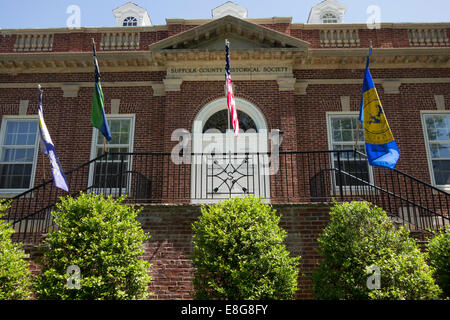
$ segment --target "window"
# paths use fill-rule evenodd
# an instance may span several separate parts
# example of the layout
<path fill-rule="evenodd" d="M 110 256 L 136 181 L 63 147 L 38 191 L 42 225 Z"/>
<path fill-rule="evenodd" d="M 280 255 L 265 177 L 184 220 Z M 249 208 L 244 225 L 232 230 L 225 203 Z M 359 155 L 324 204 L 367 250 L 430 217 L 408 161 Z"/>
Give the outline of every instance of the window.
<path fill-rule="evenodd" d="M 325 13 L 322 17 L 322 23 L 327 24 L 334 23 L 338 23 L 338 21 L 337 16 L 331 13 Z"/>
<path fill-rule="evenodd" d="M 351 150 L 355 147 L 358 116 L 357 114 L 328 114 L 328 125 L 330 149 L 333 150 Z M 373 182 L 372 173 L 366 159 L 355 158 L 352 152 L 347 153 L 340 153 L 340 169 L 345 172 L 358 178 L 368 182 Z M 366 184 L 364 182 L 351 178 L 345 175 L 342 176 L 343 181 L 337 180 L 339 177 L 335 175 L 334 180 L 335 185 L 351 186 L 364 185 Z M 360 126 L 357 150 L 365 154 L 364 129 Z M 333 156 L 333 167 L 338 169 L 338 157 L 336 153 Z"/>
<path fill-rule="evenodd" d="M 7 192 L 23 192 L 30 188 L 33 184 L 35 165 L 37 154 L 37 147 L 39 142 L 38 133 L 38 120 L 35 118 L 3 118 L 0 136 L 0 191 Z"/>
<path fill-rule="evenodd" d="M 203 128 L 203 133 L 210 129 L 214 129 L 218 130 L 223 133 L 226 133 L 227 128 L 228 128 L 227 124 L 228 120 L 228 113 L 229 113 L 228 109 L 223 109 L 213 114 L 206 122 Z M 239 129 L 245 132 L 250 129 L 254 129 L 256 133 L 258 131 L 257 126 L 251 117 L 246 113 L 240 110 L 237 110 L 237 114 L 239 122 Z M 231 123 L 229 128 L 232 128 Z"/>
<path fill-rule="evenodd" d="M 128 27 L 137 26 L 137 19 L 134 17 L 126 17 L 128 18 L 124 19 L 123 24 L 124 27 Z"/>
<path fill-rule="evenodd" d="M 92 170 L 90 184 L 93 188 L 109 188 L 105 191 L 117 192 L 119 188 L 123 188 L 122 192 L 128 188 L 129 184 L 129 175 L 131 168 L 131 156 L 127 155 L 122 156 L 118 155 L 111 155 L 105 159 L 94 164 Z M 108 153 L 132 153 L 134 122 L 134 117 L 114 117 L 108 116 L 108 122 L 111 133 L 111 140 L 107 142 Z M 92 158 L 98 157 L 104 154 L 103 135 L 96 129 L 94 129 Z"/>
<path fill-rule="evenodd" d="M 450 186 L 450 114 L 440 113 L 432 113 L 430 114 L 423 114 L 423 121 L 426 144 L 427 144 L 427 150 L 430 163 L 430 168 L 433 184 L 437 186 Z"/>

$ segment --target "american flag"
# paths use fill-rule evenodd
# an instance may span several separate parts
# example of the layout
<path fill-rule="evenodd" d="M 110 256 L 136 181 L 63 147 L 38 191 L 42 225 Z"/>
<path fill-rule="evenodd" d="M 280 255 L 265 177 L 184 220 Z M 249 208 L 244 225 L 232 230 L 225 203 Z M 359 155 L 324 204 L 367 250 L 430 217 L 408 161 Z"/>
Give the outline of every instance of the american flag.
<path fill-rule="evenodd" d="M 229 43 L 227 40 L 225 45 L 226 53 L 226 65 L 225 67 L 226 83 L 227 103 L 229 111 L 231 116 L 231 120 L 236 136 L 239 136 L 239 124 L 238 120 L 236 107 L 231 80 L 230 69 L 229 50 Z"/>

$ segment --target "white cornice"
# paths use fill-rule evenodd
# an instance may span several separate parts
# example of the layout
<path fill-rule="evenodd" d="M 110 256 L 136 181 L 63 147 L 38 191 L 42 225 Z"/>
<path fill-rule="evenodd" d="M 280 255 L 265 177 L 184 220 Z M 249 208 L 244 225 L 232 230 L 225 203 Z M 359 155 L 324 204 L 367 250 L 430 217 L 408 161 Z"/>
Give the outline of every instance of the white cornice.
<path fill-rule="evenodd" d="M 12 29 L 0 29 L 0 35 L 4 35 L 27 34 L 53 34 L 76 33 L 93 33 L 116 32 L 124 32 L 132 30 L 135 32 L 146 32 L 163 31 L 167 31 L 168 29 L 167 25 L 159 25 L 155 26 L 128 27 L 89 27 L 71 28 L 73 29 L 65 28 L 46 28 L 44 29 L 40 28 Z"/>
<path fill-rule="evenodd" d="M 267 25 L 281 23 L 286 23 L 291 24 L 290 29 L 318 30 L 335 29 L 367 29 L 367 25 L 362 23 L 348 24 L 316 24 L 292 23 L 292 17 L 275 17 L 271 18 L 260 18 L 242 19 L 255 24 L 265 24 Z M 130 28 L 113 26 L 115 27 L 83 27 L 70 29 L 68 28 L 35 28 L 13 29 L 0 29 L 0 35 L 11 34 L 25 34 L 34 33 L 39 34 L 46 33 L 91 33 L 114 32 L 129 31 Z M 198 19 L 194 20 L 178 19 L 166 19 L 166 25 L 160 25 L 136 27 L 131 28 L 133 31 L 140 32 L 167 31 L 169 25 L 177 24 L 186 25 L 193 25 L 198 26 L 213 21 L 213 19 Z M 382 29 L 402 29 L 433 28 L 439 28 L 450 29 L 450 22 L 428 23 L 389 23 L 385 22 L 380 24 Z"/>
<path fill-rule="evenodd" d="M 237 50 L 231 51 L 231 59 L 238 65 L 252 64 L 269 65 L 276 63 L 289 64 L 295 69 L 301 70 L 308 69 L 364 69 L 368 49 L 362 48 L 330 49 L 311 49 L 307 50 L 292 48 L 264 48 L 266 49 Z M 191 64 L 222 65 L 225 59 L 223 51 L 210 51 L 206 49 L 164 50 L 158 52 L 142 51 L 98 51 L 98 58 L 101 70 L 105 72 L 135 72 L 166 71 L 169 65 L 187 65 Z M 29 53 L 6 53 L 0 54 L 0 73 L 16 74 L 21 73 L 49 73 L 92 72 L 92 52 L 34 53 Z M 395 68 L 399 69 L 424 68 L 450 68 L 450 55 L 448 47 L 441 48 L 421 48 L 375 49 L 371 59 L 371 67 L 388 69 Z"/>
<path fill-rule="evenodd" d="M 349 24 L 351 23 L 331 24 L 313 24 L 295 23 L 291 25 L 291 29 L 319 30 L 334 29 L 357 29 L 362 30 L 367 29 L 368 31 L 367 24 L 359 23 Z M 386 22 L 384 23 L 380 23 L 381 29 L 404 29 L 427 28 L 450 28 L 450 22 L 432 23 L 392 23 Z"/>
<path fill-rule="evenodd" d="M 312 85 L 357 85 L 362 84 L 363 79 L 301 79 L 297 79 L 295 85 L 307 86 L 307 84 Z M 112 82 L 106 81 L 102 81 L 102 87 L 158 87 L 163 86 L 163 82 L 151 81 L 118 81 Z M 450 83 L 450 78 L 399 78 L 393 79 L 397 82 L 401 82 L 403 84 L 436 84 L 443 83 L 447 84 Z M 47 83 L 41 82 L 42 89 L 49 88 L 61 88 L 68 85 L 73 87 L 90 88 L 94 86 L 94 82 L 49 82 Z M 36 89 L 36 82 L 31 83 L 0 83 L 0 89 Z M 381 84 L 394 80 L 387 78 L 374 78 L 374 84 Z M 184 81 L 194 81 L 196 80 L 190 79 Z M 265 79 L 257 79 L 261 81 Z M 218 80 L 223 80 L 222 77 Z"/>
<path fill-rule="evenodd" d="M 200 25 L 208 23 L 213 21 L 216 19 L 194 19 L 174 18 L 166 18 L 166 25 Z M 292 17 L 272 17 L 270 18 L 247 18 L 242 20 L 250 22 L 256 24 L 272 24 L 285 23 L 292 24 Z"/>
<path fill-rule="evenodd" d="M 201 44 L 225 34 L 235 34 L 241 37 L 251 39 L 255 39 L 261 43 L 266 42 L 270 43 L 270 47 L 285 47 L 306 49 L 309 47 L 309 43 L 300 39 L 291 36 L 265 27 L 251 22 L 228 15 L 222 18 L 214 19 L 207 23 L 197 26 L 186 31 L 172 36 L 150 45 L 149 48 L 152 51 L 158 51 L 166 49 L 188 49 L 197 47 Z"/>

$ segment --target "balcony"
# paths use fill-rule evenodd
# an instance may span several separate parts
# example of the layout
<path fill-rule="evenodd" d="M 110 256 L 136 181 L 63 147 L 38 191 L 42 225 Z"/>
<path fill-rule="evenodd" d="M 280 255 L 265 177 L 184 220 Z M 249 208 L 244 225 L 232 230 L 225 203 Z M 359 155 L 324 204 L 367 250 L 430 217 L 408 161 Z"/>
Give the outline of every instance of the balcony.
<path fill-rule="evenodd" d="M 140 32 L 107 32 L 102 34 L 100 46 L 101 50 L 139 50 L 139 44 Z"/>
<path fill-rule="evenodd" d="M 19 52 L 31 52 L 48 51 L 52 51 L 53 43 L 53 34 L 49 33 L 31 33 L 27 34 L 17 34 L 16 39 L 14 46 L 14 51 Z"/>
<path fill-rule="evenodd" d="M 275 204 L 292 203 L 314 203 L 338 201 L 369 201 L 387 211 L 396 224 L 403 225 L 414 232 L 427 232 L 449 224 L 449 194 L 398 170 L 391 170 L 369 166 L 364 154 L 351 150 L 338 151 L 303 151 L 281 152 L 277 154 L 265 153 L 203 154 L 175 155 L 168 153 L 106 153 L 66 173 L 70 189 L 68 194 L 75 196 L 81 192 L 91 192 L 118 197 L 123 195 L 127 196 L 125 203 L 138 205 L 155 204 L 188 204 L 213 203 L 231 197 L 250 195 L 261 197 L 264 201 Z M 36 242 L 54 226 L 50 213 L 54 208 L 60 196 L 67 196 L 65 192 L 54 187 L 52 179 L 14 198 L 8 213 L 4 218 L 13 223 L 17 240 L 27 242 Z"/>
<path fill-rule="evenodd" d="M 448 46 L 449 42 L 446 30 L 445 28 L 439 29 L 434 29 L 424 28 L 422 29 L 408 29 L 408 35 L 409 41 L 411 46 Z"/>
<path fill-rule="evenodd" d="M 345 48 L 352 47 L 360 47 L 360 40 L 359 35 L 357 29 L 327 29 L 325 30 L 320 30 L 320 42 L 321 46 L 326 48 L 331 47 Z"/>

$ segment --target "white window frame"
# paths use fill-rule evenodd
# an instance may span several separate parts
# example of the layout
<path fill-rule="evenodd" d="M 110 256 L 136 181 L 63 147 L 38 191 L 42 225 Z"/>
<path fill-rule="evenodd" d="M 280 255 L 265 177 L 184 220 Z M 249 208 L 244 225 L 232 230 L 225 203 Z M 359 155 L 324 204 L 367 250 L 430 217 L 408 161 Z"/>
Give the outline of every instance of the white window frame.
<path fill-rule="evenodd" d="M 123 20 L 123 27 L 134 27 L 138 26 L 138 19 L 136 17 L 132 16 L 128 16 L 124 19 Z"/>
<path fill-rule="evenodd" d="M 450 192 L 450 185 L 437 185 L 435 179 L 433 168 L 432 158 L 431 154 L 430 145 L 425 117 L 427 115 L 437 115 L 441 114 L 450 116 L 450 110 L 422 110 L 420 111 L 423 133 L 424 141 L 427 155 L 428 167 L 430 176 L 430 180 L 432 185 L 447 192 Z"/>
<path fill-rule="evenodd" d="M 0 142 L 2 143 L 0 149 L 0 160 L 2 156 L 3 144 L 6 132 L 6 128 L 7 122 L 11 120 L 22 121 L 37 121 L 38 127 L 36 134 L 35 151 L 32 166 L 32 170 L 30 180 L 30 184 L 28 188 L 22 189 L 0 189 L 0 195 L 3 197 L 11 197 L 22 193 L 30 189 L 34 186 L 38 155 L 40 151 L 39 148 L 40 137 L 39 128 L 39 120 L 38 116 L 34 115 L 24 115 L 20 116 L 16 115 L 4 115 L 2 118 L 0 133 Z"/>
<path fill-rule="evenodd" d="M 333 117 L 347 118 L 351 118 L 355 117 L 357 119 L 359 115 L 359 111 L 346 111 L 342 112 L 326 112 L 326 122 L 327 128 L 328 144 L 329 150 L 333 150 L 333 141 L 331 121 Z M 374 184 L 373 168 L 368 162 L 367 167 L 368 165 L 369 182 L 370 184 Z M 355 189 L 357 186 L 343 186 L 343 192 L 347 193 Z M 336 186 L 334 176 L 331 180 L 332 182 L 332 189 L 335 193 L 339 191 L 339 187 Z M 349 144 L 349 149 L 353 149 L 355 142 L 350 143 L 342 142 L 343 145 Z M 334 169 L 334 162 L 333 153 L 330 156 L 330 163 Z M 362 145 L 365 147 L 365 141 L 358 141 L 358 145 Z M 360 126 L 360 130 L 364 130 L 363 126 Z"/>
<path fill-rule="evenodd" d="M 202 157 L 194 156 L 191 163 L 191 204 L 217 203 L 219 201 L 224 200 L 224 198 L 207 198 L 206 193 L 207 189 L 196 190 L 194 186 L 202 184 L 205 185 L 202 179 L 206 179 L 206 157 L 208 142 L 210 138 L 215 134 L 211 133 L 203 133 L 204 126 L 208 119 L 227 105 L 226 98 L 218 98 L 205 105 L 198 113 L 193 121 L 192 134 L 192 149 L 194 154 L 206 154 Z M 258 130 L 258 133 L 242 133 L 239 138 L 241 142 L 245 147 L 249 146 L 256 147 L 257 151 L 261 154 L 259 174 L 260 174 L 260 183 L 264 184 L 264 189 L 260 186 L 261 195 L 265 195 L 264 202 L 270 203 L 271 192 L 270 185 L 270 176 L 268 170 L 268 159 L 266 154 L 268 150 L 267 122 L 262 112 L 257 106 L 250 102 L 240 98 L 236 98 L 236 103 L 237 109 L 246 112 L 253 120 Z M 225 134 L 220 133 L 217 140 L 222 143 L 225 139 L 226 143 L 236 139 L 232 129 Z M 219 152 L 227 152 L 226 147 Z"/>
<path fill-rule="evenodd" d="M 338 15 L 336 13 L 332 12 L 326 12 L 321 15 L 321 22 L 324 24 L 337 24 L 339 22 Z M 332 19 L 337 21 L 335 22 L 325 22 L 325 20 L 330 21 Z M 331 15 L 333 16 L 333 18 L 327 17 L 324 16 Z"/>
<path fill-rule="evenodd" d="M 106 115 L 107 120 L 130 120 L 130 130 L 129 153 L 133 152 L 134 143 L 135 125 L 135 114 L 126 114 L 110 115 Z M 97 156 L 97 143 L 98 135 L 102 134 L 97 128 L 93 127 L 93 131 L 91 145 L 91 154 L 90 159 L 95 159 Z M 131 185 L 131 179 L 128 184 L 128 188 L 123 188 L 120 191 L 119 188 L 111 188 L 111 194 L 129 194 L 129 189 Z M 89 171 L 88 186 L 86 187 L 92 186 L 94 179 L 94 163 L 90 165 Z M 132 156 L 130 156 L 128 160 L 129 162 L 128 170 L 132 170 Z"/>

